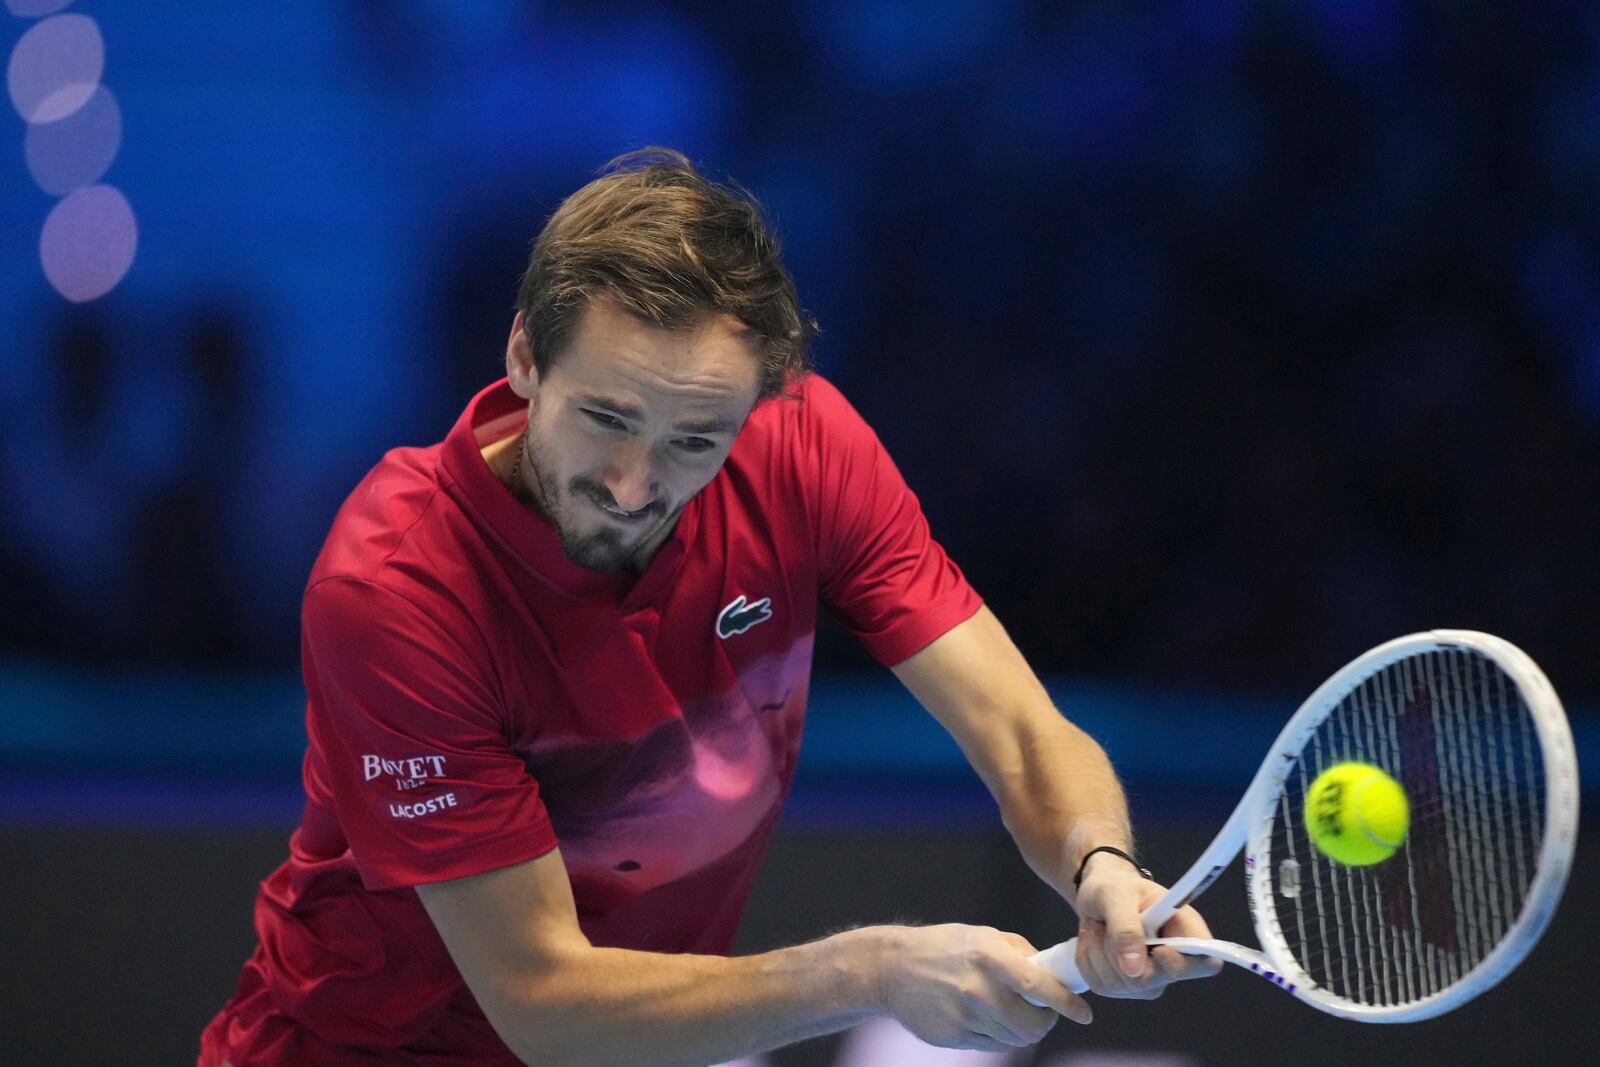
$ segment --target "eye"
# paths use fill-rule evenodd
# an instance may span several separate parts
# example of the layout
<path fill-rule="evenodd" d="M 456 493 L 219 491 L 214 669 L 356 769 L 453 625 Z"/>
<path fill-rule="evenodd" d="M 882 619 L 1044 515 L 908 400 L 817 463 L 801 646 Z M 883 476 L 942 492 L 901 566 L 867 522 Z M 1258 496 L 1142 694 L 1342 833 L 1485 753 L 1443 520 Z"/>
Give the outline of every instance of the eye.
<path fill-rule="evenodd" d="M 689 437 L 678 442 L 678 446 L 683 450 L 690 453 L 703 453 L 715 449 L 715 443 L 703 437 Z"/>
<path fill-rule="evenodd" d="M 603 412 L 587 409 L 581 409 L 585 415 L 598 424 L 607 428 L 618 429 L 624 428 L 624 423 L 614 416 Z"/>

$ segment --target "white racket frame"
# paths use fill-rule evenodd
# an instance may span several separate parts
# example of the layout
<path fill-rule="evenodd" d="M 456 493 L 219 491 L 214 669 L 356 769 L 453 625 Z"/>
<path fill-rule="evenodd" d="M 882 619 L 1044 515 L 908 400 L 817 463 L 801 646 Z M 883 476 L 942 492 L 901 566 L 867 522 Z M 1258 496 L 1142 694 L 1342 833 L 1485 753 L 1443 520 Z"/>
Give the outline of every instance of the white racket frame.
<path fill-rule="evenodd" d="M 1190 869 L 1141 917 L 1150 945 L 1166 944 L 1185 954 L 1208 956 L 1255 972 L 1304 1002 L 1330 1014 L 1355 1021 L 1389 1023 L 1420 1021 L 1448 1012 L 1496 985 L 1527 955 L 1547 927 L 1557 907 L 1571 867 L 1577 836 L 1579 780 L 1572 734 L 1560 701 L 1544 673 L 1523 651 L 1503 639 L 1477 631 L 1441 629 L 1402 636 L 1371 649 L 1334 674 L 1306 700 L 1288 722 L 1227 822 Z M 1542 751 L 1546 784 L 1544 833 L 1535 874 L 1519 917 L 1497 946 L 1468 973 L 1448 987 L 1418 1000 L 1398 1005 L 1365 1005 L 1346 999 L 1319 986 L 1295 960 L 1277 922 L 1273 893 L 1271 830 L 1283 785 L 1312 735 L 1341 701 L 1370 675 L 1396 661 L 1422 652 L 1469 649 L 1494 661 L 1515 682 L 1530 713 Z M 1248 900 L 1261 949 L 1222 940 L 1154 937 L 1174 912 L 1203 893 L 1241 850 L 1245 851 Z M 1078 994 L 1089 988 L 1076 964 L 1076 937 L 1031 957 Z"/>

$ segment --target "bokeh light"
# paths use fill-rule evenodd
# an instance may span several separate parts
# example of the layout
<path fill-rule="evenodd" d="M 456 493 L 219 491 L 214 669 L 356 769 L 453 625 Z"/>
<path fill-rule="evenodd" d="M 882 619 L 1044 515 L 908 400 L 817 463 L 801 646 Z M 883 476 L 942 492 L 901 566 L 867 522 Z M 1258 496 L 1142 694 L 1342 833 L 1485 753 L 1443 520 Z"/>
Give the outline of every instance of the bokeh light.
<path fill-rule="evenodd" d="M 120 191 L 108 185 L 98 185 L 76 191 L 59 202 L 46 219 L 41 233 L 40 252 L 44 272 L 53 287 L 69 301 L 83 302 L 95 299 L 110 291 L 124 278 L 133 261 L 137 245 L 137 224 L 131 207 Z"/>
<path fill-rule="evenodd" d="M 6 0 L 6 6 L 13 15 L 26 18 L 36 18 L 55 13 L 70 5 L 74 0 Z"/>
<path fill-rule="evenodd" d="M 30 172 L 41 190 L 60 197 L 94 183 L 104 176 L 117 154 L 121 141 L 122 126 L 120 109 L 109 89 L 103 85 L 97 88 L 87 103 L 73 114 L 56 122 L 28 125 L 25 141 L 25 158 Z"/>
<path fill-rule="evenodd" d="M 47 123 L 57 121 L 74 113 L 90 99 L 99 83 L 104 68 L 104 45 L 97 22 L 86 16 L 71 14 L 52 17 L 31 27 L 15 45 L 8 64 L 8 87 L 13 105 L 28 123 Z"/>

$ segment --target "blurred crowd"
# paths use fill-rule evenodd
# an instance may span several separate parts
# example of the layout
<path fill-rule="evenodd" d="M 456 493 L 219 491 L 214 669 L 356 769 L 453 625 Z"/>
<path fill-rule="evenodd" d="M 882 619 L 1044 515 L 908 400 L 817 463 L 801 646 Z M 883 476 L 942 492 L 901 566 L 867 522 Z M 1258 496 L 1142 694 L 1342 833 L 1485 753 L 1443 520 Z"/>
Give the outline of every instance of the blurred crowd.
<path fill-rule="evenodd" d="M 102 13 L 128 131 L 123 186 L 147 216 L 130 280 L 101 302 L 68 306 L 41 284 L 32 262 L 0 264 L 18 325 L 0 377 L 0 638 L 4 652 L 86 662 L 277 668 L 295 663 L 298 590 L 340 498 L 387 447 L 437 441 L 473 392 L 498 375 L 518 274 L 544 215 L 610 156 L 646 143 L 668 143 L 751 188 L 774 215 L 804 300 L 822 323 L 818 361 L 875 426 L 924 502 L 935 531 L 1041 669 L 1139 677 L 1159 685 L 1305 688 L 1367 646 L 1409 629 L 1443 625 L 1491 629 L 1526 645 L 1565 690 L 1600 693 L 1592 616 L 1600 582 L 1600 5 L 1185 0 L 1163 5 L 990 0 L 613 3 L 293 2 L 267 26 L 240 0 L 134 18 Z M 185 157 L 159 150 L 195 93 L 249 100 L 239 126 L 184 126 Z M 173 63 L 183 49 L 243 53 L 244 62 Z M 822 643 L 825 664 L 862 662 L 836 632 Z M 152 57 L 164 20 L 184 32 Z M 207 173 L 245 175 L 219 194 Z"/>

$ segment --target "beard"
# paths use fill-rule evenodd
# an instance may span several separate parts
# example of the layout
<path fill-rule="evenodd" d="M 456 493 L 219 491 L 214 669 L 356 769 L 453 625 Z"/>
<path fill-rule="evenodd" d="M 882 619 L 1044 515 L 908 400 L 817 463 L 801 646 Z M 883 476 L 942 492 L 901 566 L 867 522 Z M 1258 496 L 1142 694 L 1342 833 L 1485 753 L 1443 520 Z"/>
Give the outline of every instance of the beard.
<path fill-rule="evenodd" d="M 540 509 L 556 531 L 563 552 L 573 563 L 591 570 L 606 572 L 642 569 L 643 561 L 637 559 L 640 550 L 678 511 L 669 512 L 665 502 L 655 501 L 644 510 L 649 518 L 627 537 L 623 531 L 604 526 L 582 514 L 585 499 L 603 508 L 617 506 L 610 492 L 601 485 L 589 479 L 577 477 L 562 485 L 557 475 L 546 466 L 530 435 L 526 442 L 526 457 L 542 498 Z"/>

